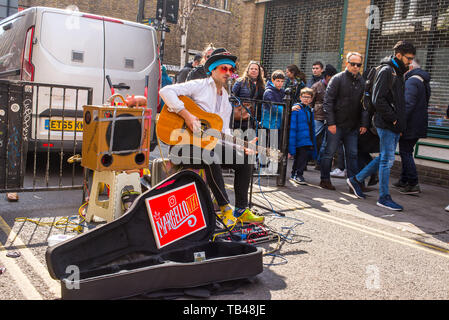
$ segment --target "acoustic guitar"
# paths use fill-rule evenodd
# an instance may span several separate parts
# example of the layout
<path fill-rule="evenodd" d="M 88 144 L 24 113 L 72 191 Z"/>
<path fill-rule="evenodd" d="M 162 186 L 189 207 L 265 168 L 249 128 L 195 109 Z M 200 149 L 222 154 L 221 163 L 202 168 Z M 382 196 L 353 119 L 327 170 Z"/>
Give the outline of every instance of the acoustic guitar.
<path fill-rule="evenodd" d="M 216 114 L 207 112 L 200 108 L 193 100 L 186 96 L 179 96 L 179 100 L 183 101 L 185 108 L 200 120 L 201 128 L 198 133 L 193 133 L 187 126 L 183 118 L 176 113 L 168 111 L 166 103 L 161 111 L 156 126 L 156 133 L 158 138 L 164 143 L 168 145 L 190 144 L 208 150 L 212 150 L 219 141 L 236 149 L 242 150 L 245 148 L 252 150 L 264 155 L 274 162 L 279 162 L 282 158 L 283 154 L 279 150 L 271 148 L 265 148 L 249 142 L 235 136 L 229 135 L 222 132 L 223 122 L 222 118 Z"/>

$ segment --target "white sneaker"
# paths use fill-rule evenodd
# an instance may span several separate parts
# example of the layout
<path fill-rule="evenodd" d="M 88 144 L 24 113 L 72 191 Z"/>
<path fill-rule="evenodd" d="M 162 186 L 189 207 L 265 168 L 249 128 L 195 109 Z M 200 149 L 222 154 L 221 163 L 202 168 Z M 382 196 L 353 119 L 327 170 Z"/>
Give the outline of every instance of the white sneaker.
<path fill-rule="evenodd" d="M 449 212 L 449 204 L 445 209 L 445 210 Z"/>
<path fill-rule="evenodd" d="M 331 177 L 341 178 L 345 178 L 346 176 L 346 169 L 343 170 L 343 171 L 338 168 L 335 168 L 330 174 Z"/>

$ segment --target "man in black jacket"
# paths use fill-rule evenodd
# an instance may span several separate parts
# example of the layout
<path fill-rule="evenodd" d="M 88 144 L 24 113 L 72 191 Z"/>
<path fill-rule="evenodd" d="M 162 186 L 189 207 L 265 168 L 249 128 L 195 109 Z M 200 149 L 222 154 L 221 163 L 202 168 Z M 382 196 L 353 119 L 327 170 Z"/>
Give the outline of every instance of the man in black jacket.
<path fill-rule="evenodd" d="M 378 170 L 379 172 L 379 197 L 377 205 L 391 210 L 402 211 L 403 207 L 392 200 L 389 190 L 389 180 L 390 170 L 394 163 L 395 159 L 395 152 L 401 133 L 406 129 L 406 119 L 404 89 L 404 75 L 407 71 L 416 54 L 416 49 L 411 43 L 400 41 L 394 46 L 394 55 L 386 58 L 381 61 L 382 66 L 375 77 L 372 95 L 372 101 L 376 111 L 374 121 L 380 141 L 380 154 L 367 165 L 355 176 L 351 176 L 347 180 L 348 184 L 354 192 L 357 197 L 362 198 L 366 196 L 362 193 L 360 182 Z"/>
<path fill-rule="evenodd" d="M 320 61 L 317 61 L 313 63 L 312 68 L 312 76 L 307 82 L 306 87 L 312 88 L 313 84 L 319 81 L 324 78 L 323 74 L 323 70 L 324 66 L 323 65 Z"/>
<path fill-rule="evenodd" d="M 330 180 L 330 174 L 333 157 L 341 140 L 344 145 L 347 170 L 348 176 L 354 176 L 358 171 L 357 153 L 358 137 L 359 134 L 364 134 L 368 125 L 368 113 L 363 108 L 361 103 L 364 87 L 364 82 L 359 72 L 362 65 L 362 57 L 360 53 L 355 52 L 351 52 L 347 54 L 346 70 L 333 76 L 328 85 L 325 94 L 323 108 L 327 118 L 327 143 L 325 151 L 321 160 L 321 176 L 320 187 L 334 191 L 335 189 Z"/>
<path fill-rule="evenodd" d="M 191 70 L 199 66 L 202 59 L 202 57 L 200 54 L 196 54 L 192 62 L 188 62 L 184 67 L 184 68 L 180 70 L 179 74 L 178 74 L 176 83 L 180 83 L 185 82 L 188 75 Z"/>

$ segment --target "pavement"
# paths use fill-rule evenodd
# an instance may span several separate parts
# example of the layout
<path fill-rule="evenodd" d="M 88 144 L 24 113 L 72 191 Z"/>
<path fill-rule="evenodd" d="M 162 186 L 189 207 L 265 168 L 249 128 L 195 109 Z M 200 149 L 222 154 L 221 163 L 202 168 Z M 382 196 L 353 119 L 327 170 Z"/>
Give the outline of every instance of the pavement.
<path fill-rule="evenodd" d="M 370 191 L 365 193 L 367 199 L 357 199 L 350 190 L 346 182 L 346 178 L 331 178 L 332 183 L 336 187 L 336 191 L 327 190 L 319 187 L 320 177 L 320 172 L 313 169 L 313 166 L 308 166 L 308 170 L 303 174 L 309 187 L 313 187 L 311 195 L 306 194 L 307 189 L 289 181 L 289 176 L 290 170 L 287 171 L 286 186 L 281 188 L 286 188 L 289 192 L 293 192 L 301 190 L 302 196 L 298 194 L 298 200 L 308 197 L 326 199 L 334 201 L 339 204 L 342 210 L 356 214 L 360 217 L 369 220 L 403 229 L 415 234 L 433 236 L 449 244 L 449 212 L 445 211 L 445 207 L 449 204 L 449 188 L 427 184 L 420 184 L 421 189 L 421 193 L 414 195 L 403 195 L 391 184 L 397 181 L 397 177 L 390 177 L 390 193 L 394 201 L 405 207 L 401 213 L 378 207 L 376 204 L 379 195 L 378 188 L 378 184 L 368 187 Z M 274 177 L 266 185 L 276 186 L 276 180 Z M 341 198 L 349 196 L 350 201 L 346 201 Z M 321 207 L 318 202 L 311 206 Z M 291 168 L 291 161 L 289 161 L 289 169 Z"/>

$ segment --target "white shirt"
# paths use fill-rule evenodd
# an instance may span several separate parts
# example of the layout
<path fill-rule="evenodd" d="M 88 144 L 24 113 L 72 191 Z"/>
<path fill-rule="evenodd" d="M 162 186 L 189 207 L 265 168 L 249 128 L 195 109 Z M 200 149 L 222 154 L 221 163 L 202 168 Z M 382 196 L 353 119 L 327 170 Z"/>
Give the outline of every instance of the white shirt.
<path fill-rule="evenodd" d="M 161 97 L 166 105 L 167 105 L 168 111 L 178 113 L 185 108 L 183 103 L 177 96 L 183 95 L 192 98 L 194 102 L 200 106 L 204 111 L 217 114 L 222 118 L 223 122 L 222 132 L 229 134 L 231 130 L 229 126 L 232 112 L 232 107 L 229 101 L 229 96 L 226 90 L 222 88 L 221 104 L 218 99 L 217 88 L 214 81 L 210 76 L 209 78 L 193 80 L 182 83 L 165 86 L 159 92 Z"/>

